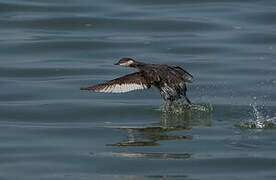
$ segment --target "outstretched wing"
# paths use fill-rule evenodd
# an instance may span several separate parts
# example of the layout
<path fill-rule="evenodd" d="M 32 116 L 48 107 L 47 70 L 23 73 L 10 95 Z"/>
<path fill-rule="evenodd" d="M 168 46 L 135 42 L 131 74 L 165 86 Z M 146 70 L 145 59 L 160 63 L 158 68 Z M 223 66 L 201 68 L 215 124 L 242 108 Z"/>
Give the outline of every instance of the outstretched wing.
<path fill-rule="evenodd" d="M 145 89 L 149 88 L 150 86 L 140 72 L 136 72 L 136 73 L 129 74 L 125 76 L 117 78 L 108 82 L 85 88 L 80 88 L 81 90 L 85 90 L 98 92 L 113 93 L 122 93 L 132 91 L 134 90 Z"/>
<path fill-rule="evenodd" d="M 174 66 L 173 68 L 181 74 L 183 79 L 184 79 L 185 83 L 186 82 L 192 83 L 193 79 L 193 76 L 189 73 L 180 67 L 178 66 Z"/>

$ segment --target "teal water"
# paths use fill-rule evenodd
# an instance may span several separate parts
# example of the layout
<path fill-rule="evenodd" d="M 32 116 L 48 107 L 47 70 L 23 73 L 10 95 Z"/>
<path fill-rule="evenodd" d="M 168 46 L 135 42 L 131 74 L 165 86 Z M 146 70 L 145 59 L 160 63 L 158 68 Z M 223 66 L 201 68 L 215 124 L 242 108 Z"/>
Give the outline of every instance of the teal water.
<path fill-rule="evenodd" d="M 75 180 L 98 179 L 218 179 L 276 179 L 276 77 L 276 2 L 271 0 L 258 1 L 226 0 L 199 0 L 143 1 L 133 0 L 129 1 L 87 0 L 76 1 L 70 0 L 53 1 L 31 0 L 0 0 L 0 81 L 1 85 L 0 98 L 0 179 L 58 179 Z M 195 79 L 193 83 L 188 85 L 188 96 L 197 107 L 189 110 L 182 105 L 176 106 L 173 113 L 164 110 L 163 101 L 155 90 L 137 91 L 124 94 L 105 94 L 80 91 L 79 88 L 103 82 L 134 71 L 133 69 L 123 68 L 112 65 L 122 57 L 130 57 L 144 62 L 169 64 L 181 66 L 193 75 Z"/>

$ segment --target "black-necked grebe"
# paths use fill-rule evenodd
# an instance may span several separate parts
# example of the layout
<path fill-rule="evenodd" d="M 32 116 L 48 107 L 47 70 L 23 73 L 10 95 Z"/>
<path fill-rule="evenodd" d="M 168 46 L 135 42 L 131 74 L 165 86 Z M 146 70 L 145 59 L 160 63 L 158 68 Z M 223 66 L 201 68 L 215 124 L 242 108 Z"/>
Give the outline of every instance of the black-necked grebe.
<path fill-rule="evenodd" d="M 161 95 L 165 101 L 172 102 L 184 97 L 188 103 L 191 104 L 191 101 L 187 98 L 186 93 L 187 89 L 185 83 L 186 82 L 192 83 L 193 77 L 190 73 L 177 66 L 171 66 L 160 64 L 149 64 L 138 62 L 130 58 L 121 58 L 115 65 L 137 68 L 139 72 L 132 73 L 122 77 L 117 78 L 113 80 L 105 82 L 105 83 L 85 88 L 81 88 L 81 90 L 86 90 L 98 92 L 115 93 L 122 93 L 142 89 L 147 89 L 151 87 L 155 87 L 159 90 Z"/>

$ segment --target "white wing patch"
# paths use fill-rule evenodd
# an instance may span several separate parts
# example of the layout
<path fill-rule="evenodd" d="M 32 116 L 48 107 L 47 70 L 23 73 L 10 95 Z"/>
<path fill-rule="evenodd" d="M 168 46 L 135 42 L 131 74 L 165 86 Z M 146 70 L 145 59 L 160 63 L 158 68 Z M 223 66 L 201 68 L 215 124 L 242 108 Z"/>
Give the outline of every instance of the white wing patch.
<path fill-rule="evenodd" d="M 130 84 L 115 84 L 111 85 L 99 90 L 96 90 L 96 92 L 114 93 L 122 93 L 131 91 L 136 90 L 143 89 L 147 89 L 147 86 L 144 84 L 140 84 L 132 83 Z"/>

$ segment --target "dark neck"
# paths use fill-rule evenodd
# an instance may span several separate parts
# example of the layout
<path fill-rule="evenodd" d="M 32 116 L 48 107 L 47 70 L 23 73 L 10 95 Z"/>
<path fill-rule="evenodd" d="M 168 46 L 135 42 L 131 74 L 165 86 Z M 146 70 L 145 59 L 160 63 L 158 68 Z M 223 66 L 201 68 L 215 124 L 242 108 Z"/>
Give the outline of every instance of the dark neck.
<path fill-rule="evenodd" d="M 128 67 L 131 67 L 139 69 L 139 67 L 143 66 L 144 64 L 145 66 L 145 63 L 134 61 L 134 63 L 133 63 Z"/>

